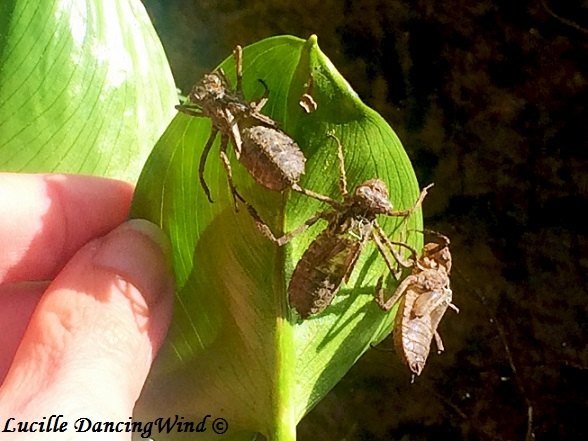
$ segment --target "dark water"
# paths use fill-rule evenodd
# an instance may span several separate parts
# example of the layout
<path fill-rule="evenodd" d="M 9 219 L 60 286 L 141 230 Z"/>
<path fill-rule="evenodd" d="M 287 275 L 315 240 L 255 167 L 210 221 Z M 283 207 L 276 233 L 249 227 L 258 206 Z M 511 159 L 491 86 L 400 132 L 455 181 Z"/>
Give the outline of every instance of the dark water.
<path fill-rule="evenodd" d="M 245 1 L 143 0 L 166 48 L 178 86 L 185 91 L 239 44 L 246 45 L 271 35 L 290 34 L 305 38 L 316 32 L 320 45 L 366 103 L 381 113 L 398 133 L 413 162 L 420 183 L 436 182 L 425 206 L 425 225 L 451 236 L 455 270 L 453 278 L 454 300 L 461 310 L 458 316 L 449 311 L 440 328 L 447 350 L 442 356 L 432 355 L 422 376 L 413 384 L 393 352 L 371 350 L 299 426 L 299 440 L 527 440 L 529 427 L 537 440 L 588 440 L 588 297 L 586 292 L 588 263 L 588 164 L 587 107 L 588 99 L 588 8 L 578 0 L 560 4 L 553 1 L 363 1 Z"/>

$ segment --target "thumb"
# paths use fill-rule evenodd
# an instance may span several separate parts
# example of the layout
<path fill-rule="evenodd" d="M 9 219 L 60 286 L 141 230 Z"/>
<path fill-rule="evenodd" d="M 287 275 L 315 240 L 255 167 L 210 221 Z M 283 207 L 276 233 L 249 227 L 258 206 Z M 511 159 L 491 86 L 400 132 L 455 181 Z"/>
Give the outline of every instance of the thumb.
<path fill-rule="evenodd" d="M 169 244 L 160 230 L 145 220 L 131 220 L 115 229 L 106 236 L 88 243 L 71 260 L 47 289 L 34 313 L 0 391 L 0 419 L 11 417 L 23 420 L 40 420 L 44 415 L 63 414 L 72 433 L 74 422 L 79 418 L 104 421 L 128 421 L 152 362 L 165 336 L 171 318 L 174 288 L 169 261 Z"/>

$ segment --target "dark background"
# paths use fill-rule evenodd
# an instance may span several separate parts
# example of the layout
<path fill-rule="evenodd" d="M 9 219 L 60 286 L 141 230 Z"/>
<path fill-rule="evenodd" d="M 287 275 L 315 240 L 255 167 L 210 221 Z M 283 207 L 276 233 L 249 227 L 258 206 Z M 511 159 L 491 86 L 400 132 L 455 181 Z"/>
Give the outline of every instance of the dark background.
<path fill-rule="evenodd" d="M 230 53 L 236 44 L 246 45 L 272 35 L 290 34 L 305 38 L 316 32 L 319 44 L 366 103 L 383 115 L 397 132 L 414 164 L 420 184 L 436 182 L 424 206 L 426 226 L 451 236 L 454 265 L 452 284 L 460 315 L 449 311 L 439 327 L 447 350 L 441 355 L 432 354 L 423 373 L 414 384 L 393 351 L 370 350 L 338 385 L 299 425 L 299 440 L 533 440 L 588 440 L 588 312 L 586 288 L 588 229 L 587 103 L 588 99 L 588 3 L 584 0 L 493 1 L 453 0 L 440 1 L 262 0 L 143 0 L 169 56 L 178 87 L 186 93 L 197 80 Z M 379 347 L 393 348 L 390 338 Z"/>

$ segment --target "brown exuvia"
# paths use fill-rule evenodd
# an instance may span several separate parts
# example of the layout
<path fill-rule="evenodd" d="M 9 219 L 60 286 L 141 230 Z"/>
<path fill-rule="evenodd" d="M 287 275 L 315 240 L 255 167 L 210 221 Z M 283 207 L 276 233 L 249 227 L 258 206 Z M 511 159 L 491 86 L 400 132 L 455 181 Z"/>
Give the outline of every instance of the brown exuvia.
<path fill-rule="evenodd" d="M 406 263 L 396 254 L 397 258 L 406 266 L 412 268 L 411 274 L 403 280 L 389 299 L 385 302 L 382 287 L 382 278 L 379 279 L 376 289 L 376 301 L 383 310 L 388 311 L 400 300 L 394 326 L 394 340 L 396 349 L 407 366 L 414 375 L 420 375 L 426 363 L 430 350 L 431 343 L 434 338 L 439 352 L 444 350 L 443 343 L 437 329 L 444 314 L 449 307 L 458 312 L 458 307 L 452 304 L 452 292 L 449 278 L 452 261 L 449 249 L 449 240 L 446 236 L 435 233 L 442 243 L 432 242 L 426 243 L 419 258 L 416 252 L 405 244 L 394 242 L 389 243 L 403 246 L 410 249 L 413 256 L 410 263 Z"/>
<path fill-rule="evenodd" d="M 397 216 L 408 217 L 425 197 L 429 186 L 424 189 L 415 203 L 410 209 L 398 211 L 393 210 L 385 183 L 379 179 L 371 179 L 357 186 L 353 192 L 348 194 L 342 146 L 338 139 L 331 135 L 337 142 L 340 167 L 340 189 L 343 196 L 343 202 L 332 199 L 326 201 L 332 208 L 318 213 L 307 220 L 303 225 L 279 238 L 275 237 L 264 225 L 260 226 L 269 238 L 279 245 L 283 245 L 310 226 L 322 219 L 328 222 L 326 227 L 309 246 L 303 254 L 292 275 L 288 288 L 290 305 L 295 308 L 301 317 L 305 318 L 323 311 L 332 301 L 344 280 L 348 280 L 365 245 L 369 240 L 373 240 L 388 266 L 394 273 L 393 264 L 386 252 L 385 247 L 389 241 L 377 221 L 377 215 Z"/>
<path fill-rule="evenodd" d="M 298 182 L 305 170 L 305 157 L 296 142 L 279 128 L 275 121 L 260 112 L 267 102 L 268 90 L 264 83 L 260 80 L 266 89 L 264 95 L 257 101 L 245 101 L 242 89 L 242 48 L 238 45 L 234 51 L 236 70 L 236 85 L 234 89 L 222 69 L 217 70 L 205 75 L 201 81 L 193 87 L 188 97 L 188 102 L 175 107 L 180 111 L 192 116 L 210 118 L 212 126 L 210 135 L 201 155 L 199 165 L 199 179 L 209 201 L 213 201 L 204 174 L 206 161 L 214 141 L 219 133 L 221 137 L 220 156 L 226 171 L 229 185 L 235 203 L 239 200 L 247 206 L 252 214 L 255 212 L 239 193 L 233 183 L 231 166 L 227 154 L 227 148 L 230 140 L 233 146 L 236 158 L 246 167 L 253 178 L 261 185 L 271 190 L 280 191 L 290 188 L 320 200 L 322 196 L 299 186 Z M 256 220 L 260 221 L 256 214 Z"/>

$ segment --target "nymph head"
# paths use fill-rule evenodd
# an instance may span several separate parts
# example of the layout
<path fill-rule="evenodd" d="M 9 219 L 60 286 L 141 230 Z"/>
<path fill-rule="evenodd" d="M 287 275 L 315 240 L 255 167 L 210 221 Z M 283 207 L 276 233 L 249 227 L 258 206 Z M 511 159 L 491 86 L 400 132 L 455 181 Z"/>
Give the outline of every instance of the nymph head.
<path fill-rule="evenodd" d="M 355 204 L 360 208 L 375 215 L 378 214 L 385 214 L 393 211 L 392 205 L 390 201 L 387 187 L 385 183 L 379 179 L 372 179 L 363 183 L 356 188 L 353 198 Z"/>
<path fill-rule="evenodd" d="M 199 103 L 203 101 L 220 100 L 226 95 L 226 85 L 222 78 L 219 74 L 212 72 L 214 73 L 206 74 L 198 84 L 194 86 L 189 96 L 190 100 L 195 103 Z"/>

